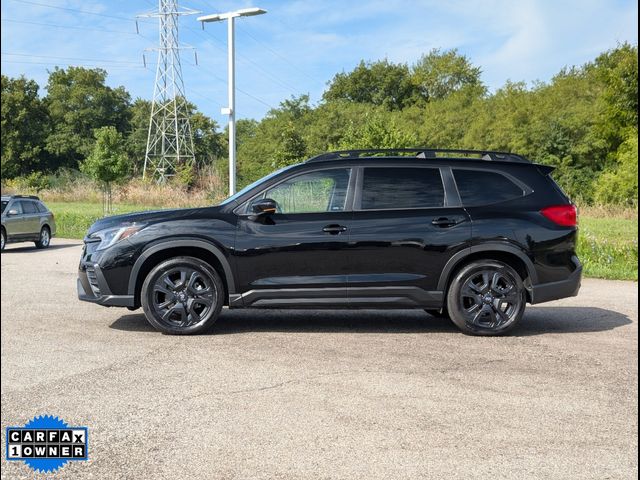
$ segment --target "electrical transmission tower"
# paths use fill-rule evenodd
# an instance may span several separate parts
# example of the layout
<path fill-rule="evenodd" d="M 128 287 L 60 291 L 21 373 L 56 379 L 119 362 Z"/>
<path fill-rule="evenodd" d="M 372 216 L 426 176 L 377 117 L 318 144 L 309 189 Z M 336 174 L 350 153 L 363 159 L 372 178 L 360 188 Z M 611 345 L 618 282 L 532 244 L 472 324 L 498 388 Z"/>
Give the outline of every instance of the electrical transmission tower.
<path fill-rule="evenodd" d="M 179 16 L 199 13 L 190 9 L 179 9 L 177 0 L 159 0 L 159 10 L 139 17 L 157 17 L 159 21 L 159 47 L 149 50 L 157 50 L 158 57 L 156 74 L 143 173 L 143 178 L 150 175 L 160 183 L 164 183 L 168 178 L 175 174 L 176 168 L 181 165 L 194 162 L 194 149 L 179 53 L 184 47 L 179 46 L 178 22 Z"/>

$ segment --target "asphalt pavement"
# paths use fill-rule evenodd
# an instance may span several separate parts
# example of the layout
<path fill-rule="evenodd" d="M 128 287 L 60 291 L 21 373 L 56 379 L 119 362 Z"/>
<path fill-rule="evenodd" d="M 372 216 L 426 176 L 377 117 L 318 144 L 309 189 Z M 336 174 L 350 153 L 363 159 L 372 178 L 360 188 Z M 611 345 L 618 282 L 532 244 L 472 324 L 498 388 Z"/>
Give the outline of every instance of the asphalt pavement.
<path fill-rule="evenodd" d="M 636 478 L 638 473 L 638 283 L 585 279 L 579 297 L 528 308 L 521 325 L 509 337 L 479 338 L 462 335 L 450 322 L 419 311 L 225 311 L 210 334 L 192 337 L 165 336 L 150 328 L 142 313 L 78 302 L 74 284 L 81 246 L 77 241 L 54 239 L 50 249 L 37 251 L 29 244 L 10 245 L 1 256 L 1 396 L 3 445 L 7 426 L 22 425 L 38 414 L 57 415 L 71 425 L 89 427 L 89 462 L 70 462 L 50 478 L 211 479 L 331 479 L 498 478 L 601 479 Z M 24 462 L 6 462 L 3 447 L 2 478 L 35 478 Z"/>

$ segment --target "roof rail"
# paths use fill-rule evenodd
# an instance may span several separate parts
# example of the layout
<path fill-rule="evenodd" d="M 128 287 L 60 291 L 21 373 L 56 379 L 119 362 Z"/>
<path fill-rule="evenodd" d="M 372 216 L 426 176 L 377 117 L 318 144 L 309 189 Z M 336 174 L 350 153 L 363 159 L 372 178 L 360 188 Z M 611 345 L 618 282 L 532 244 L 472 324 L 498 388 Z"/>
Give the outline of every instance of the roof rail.
<path fill-rule="evenodd" d="M 10 197 L 17 198 L 25 198 L 29 199 L 40 200 L 38 196 L 34 195 L 19 195 L 15 194 L 13 195 L 9 195 Z"/>
<path fill-rule="evenodd" d="M 310 158 L 306 163 L 332 160 L 351 159 L 376 156 L 380 155 L 391 156 L 407 156 L 412 153 L 415 158 L 423 159 L 454 158 L 460 158 L 479 159 L 489 161 L 500 161 L 522 163 L 530 163 L 530 161 L 523 156 L 507 152 L 484 150 L 448 149 L 412 148 L 401 148 L 397 149 L 377 149 L 345 150 L 329 152 Z"/>

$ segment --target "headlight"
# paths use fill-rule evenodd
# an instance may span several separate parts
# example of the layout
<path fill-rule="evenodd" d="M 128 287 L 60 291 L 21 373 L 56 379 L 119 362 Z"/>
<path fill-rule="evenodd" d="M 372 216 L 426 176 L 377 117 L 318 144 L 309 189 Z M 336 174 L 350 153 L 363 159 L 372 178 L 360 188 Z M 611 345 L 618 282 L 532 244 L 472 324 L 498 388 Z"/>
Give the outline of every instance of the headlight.
<path fill-rule="evenodd" d="M 100 242 L 96 249 L 97 250 L 103 250 L 113 245 L 118 242 L 134 235 L 147 225 L 141 224 L 132 224 L 130 225 L 122 226 L 111 228 L 109 228 L 95 232 L 89 238 L 93 240 L 100 240 Z"/>

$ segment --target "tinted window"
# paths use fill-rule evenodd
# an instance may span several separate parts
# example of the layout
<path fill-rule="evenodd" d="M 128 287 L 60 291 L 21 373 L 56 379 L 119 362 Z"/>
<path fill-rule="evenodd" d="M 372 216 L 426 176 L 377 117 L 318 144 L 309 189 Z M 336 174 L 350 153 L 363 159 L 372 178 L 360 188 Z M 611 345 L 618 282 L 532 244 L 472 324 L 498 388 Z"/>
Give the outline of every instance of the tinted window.
<path fill-rule="evenodd" d="M 524 195 L 523 189 L 504 176 L 498 173 L 475 170 L 454 169 L 453 172 L 463 205 L 467 206 L 480 205 L 487 205 L 513 199 Z"/>
<path fill-rule="evenodd" d="M 283 182 L 266 192 L 263 198 L 269 198 L 275 200 L 279 207 L 278 213 L 310 213 L 344 211 L 345 207 L 350 174 L 350 169 L 332 169 L 313 172 L 297 176 Z"/>
<path fill-rule="evenodd" d="M 1 205 L 1 211 L 3 214 L 8 204 L 8 201 L 2 200 Z"/>
<path fill-rule="evenodd" d="M 30 214 L 37 213 L 37 211 L 34 202 L 30 201 L 21 201 L 22 209 L 25 215 L 26 214 Z"/>
<path fill-rule="evenodd" d="M 36 202 L 36 206 L 37 210 L 41 213 L 48 213 L 48 210 L 46 206 L 40 202 Z"/>
<path fill-rule="evenodd" d="M 365 168 L 364 172 L 361 209 L 394 209 L 440 207 L 444 206 L 444 190 L 439 169 L 435 168 Z"/>
<path fill-rule="evenodd" d="M 13 201 L 9 206 L 9 211 L 14 210 L 16 210 L 17 214 L 20 215 L 23 213 L 21 205 L 21 202 L 17 201 Z"/>

